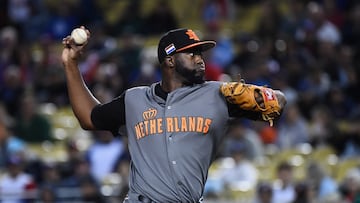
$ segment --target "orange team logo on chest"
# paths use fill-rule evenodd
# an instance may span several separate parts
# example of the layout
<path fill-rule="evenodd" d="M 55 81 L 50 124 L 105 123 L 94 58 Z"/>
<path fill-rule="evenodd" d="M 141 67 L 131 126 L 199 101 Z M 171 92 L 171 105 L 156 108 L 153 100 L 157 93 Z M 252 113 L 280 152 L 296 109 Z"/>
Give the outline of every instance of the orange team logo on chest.
<path fill-rule="evenodd" d="M 147 109 L 149 110 L 143 112 L 143 116 L 144 120 L 148 120 L 156 117 L 157 113 L 157 110 L 152 108 Z"/>
<path fill-rule="evenodd" d="M 200 41 L 199 37 L 195 34 L 195 32 L 189 29 L 189 31 L 188 29 L 186 33 L 189 37 L 189 39 L 194 39 L 192 40 Z"/>

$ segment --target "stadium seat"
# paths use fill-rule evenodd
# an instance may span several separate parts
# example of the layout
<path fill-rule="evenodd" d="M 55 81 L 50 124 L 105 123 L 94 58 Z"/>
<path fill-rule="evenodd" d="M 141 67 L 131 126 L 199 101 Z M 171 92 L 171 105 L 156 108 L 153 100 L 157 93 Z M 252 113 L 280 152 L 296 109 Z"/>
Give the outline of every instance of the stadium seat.
<path fill-rule="evenodd" d="M 342 160 L 336 165 L 335 170 L 336 171 L 334 174 L 335 179 L 337 182 L 341 182 L 345 177 L 348 171 L 353 168 L 360 167 L 360 159 L 355 157 L 354 158 L 350 158 Z"/>
<path fill-rule="evenodd" d="M 335 168 L 338 163 L 339 159 L 334 149 L 329 146 L 320 146 L 322 147 L 315 148 L 308 158 L 308 162 L 313 161 L 314 161 L 321 164 L 323 166 L 327 173 L 331 175 L 331 176 L 335 175 Z"/>

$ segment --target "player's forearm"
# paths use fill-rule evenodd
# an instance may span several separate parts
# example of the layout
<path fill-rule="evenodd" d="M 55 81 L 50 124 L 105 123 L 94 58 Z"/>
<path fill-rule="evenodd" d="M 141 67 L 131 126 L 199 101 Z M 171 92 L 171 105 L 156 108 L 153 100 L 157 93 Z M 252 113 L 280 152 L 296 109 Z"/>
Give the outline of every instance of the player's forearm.
<path fill-rule="evenodd" d="M 65 66 L 67 82 L 68 94 L 73 111 L 79 122 L 82 128 L 87 130 L 96 129 L 92 123 L 91 118 L 91 111 L 99 102 L 92 94 L 86 85 L 76 64 L 69 64 Z"/>

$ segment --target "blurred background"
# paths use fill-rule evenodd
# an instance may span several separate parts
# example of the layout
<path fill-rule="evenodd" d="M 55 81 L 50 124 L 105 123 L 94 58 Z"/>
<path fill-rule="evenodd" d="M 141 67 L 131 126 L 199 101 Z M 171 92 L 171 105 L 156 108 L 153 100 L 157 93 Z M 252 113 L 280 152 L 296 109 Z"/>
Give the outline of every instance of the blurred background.
<path fill-rule="evenodd" d="M 80 69 L 89 87 L 101 102 L 107 102 L 129 87 L 150 84 L 160 79 L 156 55 L 157 43 L 162 34 L 170 29 L 182 27 L 193 29 L 201 39 L 214 39 L 218 46 L 205 54 L 207 69 L 206 76 L 208 80 L 235 81 L 241 76 L 246 82 L 282 90 L 289 101 L 282 117 L 274 127 L 269 127 L 267 123 L 238 119 L 230 121 L 230 129 L 223 134 L 227 137 L 210 170 L 204 193 L 206 202 L 275 203 L 360 203 L 360 112 L 360 36 L 360 2 L 353 0 L 197 0 L 123 0 L 119 1 L 101 0 L 0 0 L 0 199 L 4 202 L 121 202 L 127 191 L 129 163 L 130 159 L 126 146 L 126 136 L 113 137 L 109 132 L 88 132 L 81 129 L 71 110 L 67 96 L 66 83 L 61 61 L 62 39 L 74 28 L 84 25 L 91 31 L 91 38 L 80 64 Z"/>

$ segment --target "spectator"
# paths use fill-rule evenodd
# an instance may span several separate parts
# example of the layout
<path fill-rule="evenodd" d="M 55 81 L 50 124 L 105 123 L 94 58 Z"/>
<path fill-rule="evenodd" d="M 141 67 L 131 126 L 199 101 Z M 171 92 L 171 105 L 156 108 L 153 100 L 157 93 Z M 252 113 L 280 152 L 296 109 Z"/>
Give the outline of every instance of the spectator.
<path fill-rule="evenodd" d="M 128 1 L 126 6 L 122 13 L 121 12 L 120 17 L 118 20 L 113 26 L 109 26 L 111 27 L 111 34 L 116 36 L 120 36 L 124 34 L 141 34 L 147 25 L 143 25 L 144 21 L 141 10 L 141 1 L 139 0 L 134 0 L 132 1 Z"/>
<path fill-rule="evenodd" d="M 277 169 L 277 180 L 274 181 L 273 188 L 273 202 L 276 203 L 291 203 L 295 198 L 295 187 L 293 181 L 293 169 L 291 165 L 286 162 L 282 162 L 278 164 Z"/>
<path fill-rule="evenodd" d="M 23 93 L 25 89 L 22 83 L 21 78 L 21 71 L 19 67 L 15 65 L 10 65 L 5 68 L 3 75 L 2 82 L 0 81 L 2 84 L 0 87 L 0 98 L 6 107 L 7 110 L 11 116 L 15 116 L 18 112 L 19 111 L 19 107 L 18 105 L 20 101 L 20 98 Z"/>
<path fill-rule="evenodd" d="M 97 2 L 98 1 L 92 0 L 78 0 L 75 9 L 76 10 L 80 13 L 78 14 L 79 18 L 79 22 L 80 21 L 82 25 L 89 26 L 92 24 L 105 21 L 104 20 L 103 13 L 99 7 L 100 7 Z"/>
<path fill-rule="evenodd" d="M 66 2 L 57 3 L 51 8 L 50 13 L 51 14 L 48 21 L 47 28 L 47 33 L 51 38 L 52 39 L 57 40 L 55 41 L 60 40 L 65 36 L 70 33 L 71 33 L 72 29 L 76 27 L 79 23 L 79 16 L 75 15 L 71 11 L 75 8 L 73 4 L 69 1 L 64 1 Z"/>
<path fill-rule="evenodd" d="M 278 34 L 279 27 L 277 26 L 281 24 L 281 15 L 282 15 L 279 8 L 278 9 L 278 4 L 273 1 L 269 0 L 267 0 L 262 2 L 260 6 L 261 10 L 261 12 L 259 16 L 259 21 L 257 22 L 256 35 L 260 37 L 260 39 L 264 40 L 265 41 L 267 39 L 271 40 L 275 40 L 277 38 Z"/>
<path fill-rule="evenodd" d="M 102 198 L 100 196 L 99 185 L 95 178 L 91 175 L 90 170 L 90 166 L 88 162 L 84 159 L 79 159 L 75 166 L 75 171 L 74 175 L 62 180 L 60 186 L 64 189 L 62 193 L 58 194 L 58 197 L 69 202 L 74 201 L 80 202 L 84 201 L 95 202 L 102 202 Z"/>
<path fill-rule="evenodd" d="M 28 16 L 25 20 L 23 24 L 22 22 L 21 30 L 24 35 L 22 41 L 37 41 L 41 39 L 46 31 L 46 27 L 48 24 L 49 17 L 49 13 L 47 9 L 44 4 L 44 0 L 30 0 L 32 1 L 28 1 L 28 6 L 29 12 Z"/>
<path fill-rule="evenodd" d="M 360 172 L 359 168 L 352 168 L 347 171 L 347 172 L 344 179 L 342 180 L 341 181 L 339 190 L 341 194 L 342 203 L 356 203 L 360 201 Z"/>
<path fill-rule="evenodd" d="M 326 19 L 326 17 L 325 12 L 323 6 L 313 1 L 313 2 L 308 3 L 307 8 L 309 13 L 308 14 L 310 22 L 309 23 L 313 24 L 315 31 L 314 29 L 316 39 L 320 42 L 329 42 L 333 44 L 339 44 L 341 41 L 341 37 L 340 33 L 338 29 L 333 23 Z"/>
<path fill-rule="evenodd" d="M 309 140 L 309 136 L 306 119 L 302 116 L 296 104 L 287 107 L 284 112 L 284 122 L 279 125 L 279 128 L 277 140 L 277 145 L 278 145 L 280 149 L 288 149 L 294 147 L 299 144 L 308 142 Z"/>
<path fill-rule="evenodd" d="M 169 1 L 163 0 L 159 0 L 157 1 L 159 2 L 155 3 L 155 8 L 145 17 L 144 21 L 147 26 L 146 30 L 143 32 L 149 35 L 157 35 L 162 34 L 169 30 L 176 29 L 178 26 L 177 18 L 172 10 L 171 6 L 169 5 Z"/>
<path fill-rule="evenodd" d="M 232 124 L 231 124 L 227 133 L 228 135 L 224 143 L 223 156 L 230 156 L 231 147 L 236 143 L 244 144 L 245 148 L 244 151 L 244 155 L 246 159 L 253 161 L 263 156 L 264 154 L 263 148 L 264 148 L 262 141 L 260 139 L 259 134 L 255 131 L 246 126 L 246 124 L 241 122 L 243 120 L 235 119 Z"/>
<path fill-rule="evenodd" d="M 255 199 L 253 203 L 275 203 L 272 201 L 273 197 L 273 191 L 272 186 L 268 183 L 259 183 L 257 187 L 256 195 Z"/>
<path fill-rule="evenodd" d="M 307 171 L 307 178 L 310 182 L 310 184 L 314 186 L 316 189 L 315 197 L 320 200 L 322 200 L 329 196 L 333 195 L 337 195 L 338 187 L 338 185 L 334 179 L 326 172 L 324 167 L 319 163 L 315 162 L 313 162 L 309 164 Z"/>
<path fill-rule="evenodd" d="M 121 40 L 124 42 L 122 47 L 116 52 L 116 57 L 118 57 L 117 61 L 117 65 L 118 71 L 124 81 L 123 80 L 124 86 L 123 88 L 128 88 L 128 87 L 133 85 L 134 81 L 138 78 L 141 72 L 140 68 L 141 66 L 141 61 L 140 63 L 141 55 L 141 49 L 142 49 L 137 38 L 134 34 L 130 33 L 129 33 L 122 35 Z M 115 89 L 114 84 L 112 87 Z"/>
<path fill-rule="evenodd" d="M 246 143 L 239 141 L 233 143 L 229 143 L 228 150 L 229 153 L 227 157 L 223 159 L 219 159 L 219 162 L 216 163 L 217 166 L 213 172 L 209 177 L 205 185 L 204 192 L 204 197 L 211 199 L 216 199 L 223 196 L 232 195 L 227 193 L 227 192 L 232 190 L 251 191 L 255 190 L 258 179 L 258 171 L 254 164 L 246 158 Z"/>
<path fill-rule="evenodd" d="M 2 48 L 0 51 L 0 75 L 1 81 L 0 79 L 0 84 L 3 85 L 4 75 L 4 73 L 8 66 L 13 65 L 11 64 L 16 64 L 17 60 L 16 55 L 17 57 L 17 51 L 18 51 L 17 47 L 19 44 L 19 32 L 12 26 L 7 26 L 0 29 L 0 43 Z"/>
<path fill-rule="evenodd" d="M 328 78 L 332 83 L 338 85 L 336 86 L 341 86 L 341 80 L 342 80 L 344 76 L 341 71 L 341 67 L 339 63 L 340 59 L 339 54 L 340 56 L 340 52 L 338 47 L 336 44 L 329 42 L 325 41 L 323 42 L 319 42 L 318 46 L 317 44 L 316 55 L 317 57 L 316 66 L 312 67 L 314 69 L 318 69 L 320 73 L 326 75 Z M 324 92 L 328 91 L 331 85 L 329 81 L 326 85 L 328 85 L 323 87 L 323 92 L 320 92 L 321 96 L 324 95 Z"/>
<path fill-rule="evenodd" d="M 305 118 L 309 119 L 311 116 L 311 111 L 309 111 L 309 109 L 313 109 L 313 106 L 322 104 L 322 99 L 325 99 L 327 93 L 330 88 L 331 82 L 329 75 L 324 71 L 316 67 L 312 67 L 309 71 L 300 82 L 298 87 L 299 93 L 300 98 L 298 103 L 297 103 L 302 114 Z"/>
<path fill-rule="evenodd" d="M 354 87 L 359 87 L 360 77 L 359 65 L 360 43 L 359 37 L 358 37 L 360 33 L 360 3 L 358 2 L 350 9 L 346 24 L 342 30 L 342 35 L 344 40 L 344 44 L 349 45 L 353 50 L 353 55 L 350 60 L 352 65 L 354 65 L 355 69 L 354 67 L 355 72 L 351 75 L 353 79 L 352 80 L 352 84 L 350 88 L 348 89 L 347 93 L 347 97 L 353 98 L 358 104 L 360 100 L 360 95 L 358 91 L 354 91 Z"/>
<path fill-rule="evenodd" d="M 293 202 L 291 203 L 316 203 L 318 202 L 316 196 L 316 186 L 313 186 L 313 185 L 303 181 L 299 182 L 295 185 L 295 198 Z"/>
<path fill-rule="evenodd" d="M 224 1 L 220 0 L 206 0 L 204 1 L 203 1 L 201 6 L 202 14 L 202 18 L 204 25 L 208 26 L 214 23 L 218 23 L 222 21 L 223 20 L 232 20 L 234 16 L 234 11 L 235 6 L 233 1 L 231 0 Z"/>
<path fill-rule="evenodd" d="M 338 1 L 334 0 L 327 0 L 322 2 L 323 3 L 324 11 L 327 20 L 328 20 L 332 23 L 339 29 L 340 29 L 343 27 L 345 19 L 345 8 L 340 4 L 348 4 L 348 2 L 340 3 Z"/>
<path fill-rule="evenodd" d="M 82 179 L 80 183 L 80 191 L 82 196 L 81 201 L 82 202 L 90 202 L 103 203 L 105 202 L 102 195 L 101 196 L 100 190 L 98 185 L 94 183 L 92 179 L 89 178 L 85 179 Z"/>
<path fill-rule="evenodd" d="M 133 82 L 132 81 L 133 85 L 139 85 L 139 86 L 151 84 L 152 82 L 157 81 L 160 77 L 160 73 L 158 68 L 157 67 L 157 59 L 154 53 L 156 53 L 152 47 L 147 48 L 149 49 L 143 49 L 140 54 L 141 60 L 141 64 L 139 72 Z"/>
<path fill-rule="evenodd" d="M 339 69 L 339 74 L 341 74 L 339 82 L 339 86 L 341 86 L 344 91 L 345 95 L 345 97 L 349 100 L 353 102 L 357 102 L 360 94 L 352 90 L 356 87 L 359 86 L 359 76 L 357 73 L 356 66 L 353 60 L 354 56 L 355 52 L 354 54 L 355 49 L 353 47 L 346 45 L 342 45 L 344 46 L 341 46 L 339 51 L 338 60 L 340 71 Z"/>
<path fill-rule="evenodd" d="M 83 156 L 83 155 L 78 148 L 78 147 L 75 141 L 70 139 L 71 140 L 67 140 L 65 144 L 65 148 L 67 156 L 67 160 L 64 162 L 58 164 L 60 176 L 65 179 L 66 179 L 75 175 L 76 170 L 75 170 L 77 165 L 80 159 L 81 160 Z"/>
<path fill-rule="evenodd" d="M 340 88 L 336 86 L 334 86 L 329 90 L 326 102 L 325 103 L 332 111 L 332 113 L 337 120 L 345 119 L 350 113 L 351 111 L 352 108 L 353 110 L 355 106 L 352 103 L 345 95 L 344 91 Z"/>
<path fill-rule="evenodd" d="M 231 38 L 230 33 L 228 33 L 222 28 L 222 24 L 218 22 L 213 22 L 212 24 L 208 24 L 206 28 L 207 35 L 206 37 L 210 39 L 214 39 L 217 43 L 216 47 L 206 54 L 210 56 L 208 61 L 214 65 L 212 66 L 219 67 L 221 71 L 221 72 L 229 66 L 230 64 L 234 59 L 234 46 Z M 216 78 L 217 80 L 220 78 Z"/>
<path fill-rule="evenodd" d="M 39 195 L 38 200 L 43 203 L 52 203 L 56 202 L 56 195 L 54 189 L 53 189 L 50 187 L 46 187 L 42 188 L 39 192 Z"/>
<path fill-rule="evenodd" d="M 24 157 L 26 153 L 26 145 L 23 141 L 12 135 L 10 128 L 13 122 L 12 118 L 7 115 L 6 111 L 2 105 L 0 105 L 0 158 L 0 168 L 6 166 L 6 162 L 8 158 L 14 155 L 18 155 L 19 156 Z"/>
<path fill-rule="evenodd" d="M 24 24 L 30 16 L 31 13 L 30 2 L 29 0 L 9 0 L 8 3 L 8 13 L 10 21 L 20 27 L 24 25 Z"/>
<path fill-rule="evenodd" d="M 9 18 L 8 13 L 8 0 L 0 0 L 0 4 L 2 5 L 0 8 L 0 27 L 2 27 L 6 25 L 7 25 L 8 20 L 9 22 L 8 16 Z"/>
<path fill-rule="evenodd" d="M 258 171 L 254 165 L 246 157 L 245 153 L 245 149 L 246 145 L 243 143 L 238 142 L 232 144 L 229 150 L 232 158 L 234 161 L 234 165 L 223 171 L 220 173 L 222 174 L 220 179 L 225 187 L 224 189 L 229 188 L 236 188 L 243 187 L 242 189 L 246 191 L 249 190 L 254 190 L 256 186 L 258 179 Z"/>
<path fill-rule="evenodd" d="M 86 156 L 89 162 L 90 166 L 90 173 L 96 180 L 99 184 L 103 183 L 105 177 L 109 174 L 114 171 L 117 161 L 124 152 L 124 146 L 123 141 L 117 138 L 113 138 L 113 136 L 110 132 L 102 131 L 96 131 L 94 135 L 95 143 L 90 146 L 89 147 L 86 153 Z M 106 157 L 106 160 L 103 158 Z"/>
<path fill-rule="evenodd" d="M 25 94 L 21 100 L 20 108 L 20 112 L 16 118 L 16 122 L 15 131 L 18 136 L 26 142 L 31 143 L 40 143 L 44 141 L 53 141 L 52 132 L 52 126 L 49 120 L 43 115 L 37 112 L 37 106 L 38 104 L 36 100 L 33 95 L 29 93 L 30 94 Z"/>
<path fill-rule="evenodd" d="M 129 189 L 128 185 L 129 179 L 130 160 L 124 157 L 121 157 L 116 166 L 115 172 L 117 172 L 121 178 L 121 182 L 119 185 L 119 189 L 118 198 L 120 201 L 124 199 L 126 196 Z"/>
<path fill-rule="evenodd" d="M 10 155 L 7 160 L 7 169 L 4 175 L 0 179 L 0 195 L 2 198 L 2 203 L 17 203 L 22 201 L 26 199 L 31 199 L 35 198 L 35 191 L 36 185 L 31 175 L 26 173 L 24 170 L 25 160 L 21 156 L 17 155 Z"/>
<path fill-rule="evenodd" d="M 280 34 L 285 34 L 285 35 L 290 38 L 294 38 L 298 37 L 295 35 L 299 35 L 299 30 L 304 23 L 306 15 L 305 16 L 304 1 L 290 0 L 288 1 L 287 2 L 287 6 L 288 10 L 287 11 L 282 17 L 281 21 L 282 21 L 281 25 L 280 30 L 282 33 Z"/>
<path fill-rule="evenodd" d="M 330 109 L 325 106 L 315 106 L 313 111 L 311 113 L 311 117 L 309 121 L 309 135 L 310 143 L 314 146 L 316 147 L 329 144 L 329 140 L 333 138 L 337 134 L 338 130 L 336 128 L 335 122 L 333 117 L 329 110 Z"/>
<path fill-rule="evenodd" d="M 55 190 L 59 187 L 61 180 L 61 176 L 60 176 L 58 168 L 57 163 L 54 163 L 50 162 L 48 163 L 44 163 L 41 170 L 42 174 L 42 181 L 40 186 L 38 186 L 42 189 L 48 188 L 54 190 Z"/>

